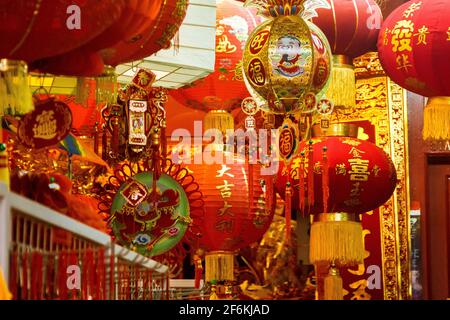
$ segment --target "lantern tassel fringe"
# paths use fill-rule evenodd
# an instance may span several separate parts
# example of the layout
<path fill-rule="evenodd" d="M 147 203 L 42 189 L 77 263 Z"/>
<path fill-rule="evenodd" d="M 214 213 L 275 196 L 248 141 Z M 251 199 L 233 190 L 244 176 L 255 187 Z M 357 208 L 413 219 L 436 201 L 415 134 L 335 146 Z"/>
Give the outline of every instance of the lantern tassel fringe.
<path fill-rule="evenodd" d="M 363 262 L 365 250 L 364 249 L 362 231 L 362 227 L 359 222 L 349 221 L 321 221 L 319 222 L 314 222 L 311 227 L 310 250 L 310 259 L 311 263 L 328 262 L 338 261 L 341 265 L 356 265 Z"/>
<path fill-rule="evenodd" d="M 209 129 L 217 129 L 221 131 L 224 135 L 226 132 L 226 130 L 234 130 L 234 119 L 232 115 L 226 111 L 224 110 L 213 110 L 209 112 L 205 115 L 204 122 L 204 129 L 205 131 Z"/>
<path fill-rule="evenodd" d="M 206 255 L 205 260 L 205 281 L 210 282 L 214 280 L 220 281 L 221 280 L 227 280 L 234 281 L 234 254 L 231 252 L 221 252 L 219 253 L 210 253 Z"/>
<path fill-rule="evenodd" d="M 330 268 L 328 275 L 325 277 L 324 282 L 324 300 L 343 300 L 343 281 L 336 266 L 332 265 Z"/>
<path fill-rule="evenodd" d="M 426 140 L 446 140 L 450 139 L 450 97 L 435 97 L 430 99 L 428 104 L 424 110 L 424 116 L 423 139 Z"/>
<path fill-rule="evenodd" d="M 332 71 L 330 76 L 331 78 L 330 84 L 326 91 L 325 95 L 329 99 L 334 103 L 336 107 L 349 108 L 354 107 L 356 103 L 356 88 L 355 83 L 356 83 L 354 70 L 352 66 L 348 64 L 337 62 L 336 56 L 334 56 L 334 61 Z"/>

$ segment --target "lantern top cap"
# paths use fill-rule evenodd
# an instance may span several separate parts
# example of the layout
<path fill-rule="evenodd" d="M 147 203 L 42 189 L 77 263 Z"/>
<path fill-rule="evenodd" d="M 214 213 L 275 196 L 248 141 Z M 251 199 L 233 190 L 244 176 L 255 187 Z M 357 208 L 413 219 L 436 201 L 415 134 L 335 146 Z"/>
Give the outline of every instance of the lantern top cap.
<path fill-rule="evenodd" d="M 312 131 L 312 136 L 315 137 L 351 137 L 356 138 L 358 134 L 358 128 L 356 125 L 347 123 L 336 123 L 334 124 L 330 124 L 328 128 L 323 128 L 318 124 L 313 126 Z"/>
<path fill-rule="evenodd" d="M 319 8 L 323 8 L 330 9 L 330 4 L 325 0 L 246 0 L 244 6 L 252 6 L 258 8 L 258 13 L 267 17 L 271 17 L 275 18 L 279 16 L 292 16 L 299 15 L 305 20 L 318 16 L 315 10 Z"/>

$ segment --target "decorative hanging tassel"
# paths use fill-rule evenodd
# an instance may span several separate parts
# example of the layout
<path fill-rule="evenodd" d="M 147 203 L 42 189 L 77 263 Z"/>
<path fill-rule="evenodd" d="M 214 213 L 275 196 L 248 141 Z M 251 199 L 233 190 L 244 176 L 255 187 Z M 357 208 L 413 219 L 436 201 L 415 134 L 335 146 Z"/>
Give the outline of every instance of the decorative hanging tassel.
<path fill-rule="evenodd" d="M 330 266 L 328 275 L 324 278 L 324 300 L 343 300 L 343 281 L 340 276 L 339 269 L 333 264 Z"/>
<path fill-rule="evenodd" d="M 225 137 L 227 130 L 234 130 L 234 119 L 232 115 L 228 112 L 224 110 L 211 110 L 205 115 L 204 122 L 204 130 L 212 129 L 216 129 L 222 132 Z"/>
<path fill-rule="evenodd" d="M 423 140 L 450 140 L 450 97 L 446 97 L 441 96 L 441 97 L 430 97 L 428 103 L 424 110 Z"/>
<path fill-rule="evenodd" d="M 332 101 L 336 107 L 347 108 L 355 107 L 356 103 L 356 82 L 354 68 L 349 57 L 342 55 L 333 55 L 333 64 L 330 83 L 325 93 L 325 96 Z"/>
<path fill-rule="evenodd" d="M 111 148 L 114 154 L 117 155 L 119 152 L 119 119 L 116 115 L 112 120 L 112 129 Z"/>
<path fill-rule="evenodd" d="M 42 298 L 41 293 L 42 295 L 42 289 L 43 281 L 42 277 L 43 258 L 41 254 L 42 253 L 36 252 L 36 251 L 32 253 L 31 258 L 31 264 L 32 268 L 31 277 L 31 288 L 30 292 L 32 301 L 33 300 L 41 300 Z"/>
<path fill-rule="evenodd" d="M 11 290 L 12 297 L 11 298 L 15 300 L 19 299 L 18 298 L 18 289 L 17 291 L 18 283 L 18 255 L 17 250 L 15 250 L 11 253 L 10 270 L 10 281 L 9 286 Z M 7 294 L 5 290 L 3 296 L 6 299 L 2 299 L 7 301 Z M 0 277 L 2 276 L 1 273 L 1 266 L 0 269 Z M 1 287 L 0 290 L 2 290 Z"/>
<path fill-rule="evenodd" d="M 214 251 L 206 254 L 205 259 L 205 281 L 210 282 L 213 280 L 225 280 L 234 281 L 234 253 L 227 251 Z"/>
<path fill-rule="evenodd" d="M 200 282 L 202 277 L 203 271 L 202 261 L 199 255 L 194 255 L 194 259 L 193 257 L 195 268 L 195 288 L 198 289 L 200 288 Z"/>
<path fill-rule="evenodd" d="M 29 291 L 29 279 L 28 275 L 29 271 L 28 260 L 28 254 L 25 250 L 22 255 L 21 268 L 22 279 L 21 284 L 21 299 L 23 300 L 27 300 L 29 299 L 28 295 Z"/>
<path fill-rule="evenodd" d="M 323 154 L 322 175 L 322 182 L 323 202 L 323 212 L 326 213 L 328 212 L 328 208 L 329 190 L 329 164 L 327 154 L 327 148 L 325 145 L 323 148 Z"/>
<path fill-rule="evenodd" d="M 309 140 L 308 161 L 308 190 L 307 188 L 308 206 L 309 208 L 313 206 L 314 206 L 314 173 L 313 152 L 313 141 Z"/>
<path fill-rule="evenodd" d="M 71 265 L 79 265 L 78 260 L 78 253 L 76 250 L 72 250 L 69 254 L 68 260 L 68 264 Z M 78 292 L 76 288 L 73 288 L 71 292 L 71 300 L 76 300 L 78 297 Z M 65 277 L 67 278 L 67 273 Z"/>
<path fill-rule="evenodd" d="M 291 183 L 288 181 L 286 185 L 285 196 L 285 233 L 286 243 L 288 244 L 290 243 L 291 233 L 291 208 L 292 194 L 292 190 Z"/>
<path fill-rule="evenodd" d="M 57 288 L 59 296 L 59 300 L 67 300 L 68 298 L 67 278 L 67 274 L 66 272 L 68 264 L 68 263 L 67 259 L 68 255 L 66 251 L 62 251 L 59 255 L 58 260 L 58 272 L 57 276 L 58 282 L 58 288 Z"/>
<path fill-rule="evenodd" d="M 96 276 L 95 281 L 96 294 L 95 299 L 100 300 L 105 300 L 106 298 L 105 294 L 106 290 L 106 271 L 105 260 L 104 249 L 100 247 L 100 248 L 97 249 L 97 258 L 96 262 L 95 271 Z"/>
<path fill-rule="evenodd" d="M 302 150 L 301 155 L 301 160 L 299 168 L 299 208 L 302 215 L 303 217 L 305 214 L 305 183 L 304 179 L 305 167 L 305 154 Z"/>
<path fill-rule="evenodd" d="M 253 205 L 254 197 L 254 168 L 252 164 L 251 165 L 250 161 L 249 159 L 248 166 L 248 211 L 249 215 L 251 214 Z"/>

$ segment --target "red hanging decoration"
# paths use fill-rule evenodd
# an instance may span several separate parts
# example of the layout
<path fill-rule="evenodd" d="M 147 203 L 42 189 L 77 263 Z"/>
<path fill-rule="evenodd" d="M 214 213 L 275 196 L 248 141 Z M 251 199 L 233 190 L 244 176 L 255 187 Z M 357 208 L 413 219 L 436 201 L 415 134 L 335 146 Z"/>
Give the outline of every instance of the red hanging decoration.
<path fill-rule="evenodd" d="M 14 250 L 11 255 L 10 266 L 10 285 L 9 285 L 13 299 L 16 300 L 20 297 L 17 296 L 18 280 L 18 255 L 17 250 Z"/>
<path fill-rule="evenodd" d="M 197 289 L 201 288 L 200 287 L 200 282 L 202 277 L 203 271 L 202 260 L 199 255 L 194 255 L 194 259 L 195 269 L 195 283 L 194 287 Z"/>
<path fill-rule="evenodd" d="M 322 184 L 323 200 L 323 204 L 324 212 L 326 213 L 328 212 L 328 208 L 329 188 L 329 165 L 327 155 L 327 148 L 325 145 L 323 148 L 323 155 L 322 176 Z"/>
<path fill-rule="evenodd" d="M 57 289 L 59 293 L 59 299 L 62 300 L 67 300 L 68 296 L 68 291 L 66 279 L 67 275 L 66 273 L 68 262 L 67 264 L 68 254 L 66 251 L 62 251 L 59 255 L 58 264 L 58 276 L 57 274 L 58 282 L 58 287 Z"/>
<path fill-rule="evenodd" d="M 32 268 L 31 277 L 31 293 L 31 299 L 34 300 L 41 300 L 42 298 L 42 284 L 43 278 L 42 280 L 43 273 L 42 275 L 43 259 L 42 254 L 36 251 L 32 253 L 31 258 L 31 264 Z"/>
<path fill-rule="evenodd" d="M 302 150 L 301 154 L 299 170 L 299 207 L 300 211 L 304 216 L 305 202 L 305 183 L 304 178 L 305 168 L 305 154 Z"/>
<path fill-rule="evenodd" d="M 286 185 L 285 198 L 285 220 L 286 228 L 285 226 L 286 238 L 286 243 L 290 244 L 291 232 L 291 211 L 292 191 L 291 182 L 288 181 Z"/>
<path fill-rule="evenodd" d="M 308 204 L 308 208 L 310 209 L 314 204 L 314 166 L 313 141 L 311 140 L 309 141 L 308 158 L 308 182 L 307 180 L 308 186 L 307 190 Z"/>
<path fill-rule="evenodd" d="M 25 250 L 22 255 L 21 267 L 22 269 L 21 271 L 22 275 L 21 292 L 21 296 L 22 300 L 28 300 L 28 291 L 29 289 L 28 282 L 29 284 L 28 275 L 29 270 L 28 265 L 28 254 Z"/>

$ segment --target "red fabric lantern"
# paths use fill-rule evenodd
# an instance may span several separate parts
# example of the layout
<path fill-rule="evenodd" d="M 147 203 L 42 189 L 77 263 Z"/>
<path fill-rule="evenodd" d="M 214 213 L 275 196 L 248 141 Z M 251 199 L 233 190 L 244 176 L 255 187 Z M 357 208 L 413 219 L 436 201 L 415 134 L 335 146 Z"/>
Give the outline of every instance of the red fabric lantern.
<path fill-rule="evenodd" d="M 244 159 L 234 155 L 217 151 L 215 159 L 225 159 L 230 156 L 234 163 L 225 164 L 192 164 L 186 165 L 197 181 L 203 194 L 205 213 L 201 226 L 200 246 L 210 252 L 206 259 L 206 280 L 233 280 L 233 252 L 250 244 L 260 239 L 267 230 L 272 220 L 274 212 L 273 208 L 267 208 L 265 200 L 265 194 L 261 185 L 262 178 L 259 165 L 248 165 Z"/>
<path fill-rule="evenodd" d="M 102 50 L 101 53 L 105 63 L 109 65 L 115 66 L 121 63 L 129 62 L 142 59 L 153 54 L 162 49 L 168 49 L 171 44 L 171 40 L 173 39 L 184 19 L 186 14 L 188 3 L 186 0 L 152 0 L 150 4 L 153 14 L 151 18 L 153 20 L 151 24 L 148 24 L 130 39 L 124 39 L 110 48 Z"/>
<path fill-rule="evenodd" d="M 247 39 L 249 35 L 259 22 L 260 18 L 256 16 L 256 10 L 245 8 L 241 4 L 231 0 L 218 1 L 217 7 L 216 24 L 216 51 L 215 70 L 212 74 L 189 85 L 179 89 L 171 91 L 170 96 L 182 104 L 197 109 L 205 111 L 216 110 L 224 110 L 219 113 L 217 112 L 209 114 L 205 120 L 205 130 L 209 128 L 216 128 L 224 131 L 233 128 L 233 119 L 228 112 L 240 106 L 242 100 L 250 95 L 244 83 L 241 68 L 243 51 Z"/>
<path fill-rule="evenodd" d="M 57 1 L 47 0 L 24 0 L 16 1 L 0 0 L 0 33 L 6 35 L 0 43 L 0 57 L 22 60 L 29 62 L 42 58 L 61 54 L 79 47 L 100 34 L 115 22 L 120 15 L 125 4 L 125 0 L 107 0 L 103 1 L 93 0 L 61 0 Z M 72 5 L 78 6 L 81 17 L 81 24 L 80 29 L 69 29 L 67 23 L 71 22 L 71 16 L 75 11 L 69 10 Z"/>
<path fill-rule="evenodd" d="M 421 1 L 410 1 L 397 8 L 386 20 L 380 32 L 378 43 L 378 48 L 380 60 L 389 77 L 404 88 L 421 95 L 431 98 L 424 112 L 424 123 L 423 134 L 425 139 L 450 139 L 450 58 L 450 25 L 447 20 L 450 15 L 450 2 L 446 0 L 423 0 Z"/>
<path fill-rule="evenodd" d="M 335 106 L 344 107 L 354 107 L 356 102 L 355 79 L 352 60 L 356 57 L 370 51 L 375 51 L 379 31 L 383 19 L 381 11 L 377 4 L 374 0 L 326 0 L 329 5 L 329 9 L 321 8 L 317 9 L 317 16 L 312 18 L 312 22 L 318 26 L 325 34 L 330 44 L 334 57 L 331 82 L 325 94 L 333 102 Z"/>

